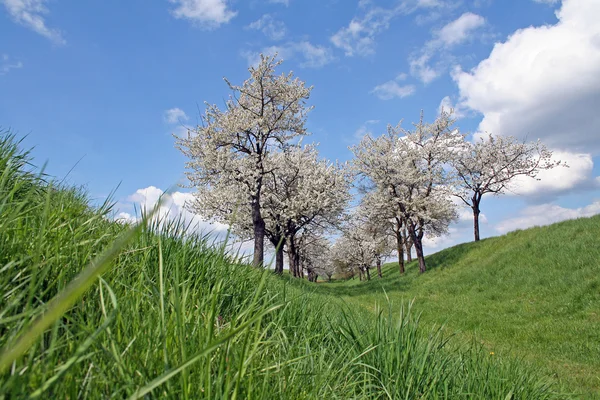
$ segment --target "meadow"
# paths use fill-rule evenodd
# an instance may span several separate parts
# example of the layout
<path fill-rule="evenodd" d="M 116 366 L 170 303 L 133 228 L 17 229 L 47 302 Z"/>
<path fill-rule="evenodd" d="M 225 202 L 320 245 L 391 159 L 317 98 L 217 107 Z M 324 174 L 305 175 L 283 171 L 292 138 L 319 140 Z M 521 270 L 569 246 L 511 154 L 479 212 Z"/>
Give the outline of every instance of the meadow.
<path fill-rule="evenodd" d="M 225 251 L 225 246 L 195 232 L 181 221 L 161 220 L 148 214 L 135 226 L 113 221 L 112 201 L 92 207 L 84 189 L 67 186 L 38 170 L 13 135 L 3 133 L 0 146 L 0 398 L 59 398 L 288 399 L 336 398 L 341 399 L 559 399 L 572 397 L 567 388 L 528 361 L 493 347 L 453 334 L 455 329 L 467 330 L 482 315 L 494 315 L 494 309 L 445 315 L 446 328 L 433 324 L 451 303 L 479 302 L 484 296 L 501 296 L 501 289 L 488 292 L 485 284 L 498 283 L 492 276 L 481 282 L 460 282 L 468 276 L 460 269 L 462 253 L 452 249 L 429 259 L 438 266 L 419 278 L 411 271 L 404 277 L 394 277 L 393 265 L 386 268 L 384 280 L 359 285 L 355 282 L 316 285 L 276 276 L 270 271 L 251 268 L 243 259 Z M 583 283 L 590 272 L 585 259 L 575 259 L 563 270 L 582 291 L 580 304 L 563 304 L 559 312 L 571 315 L 578 329 L 586 329 L 587 304 L 598 300 Z M 527 301 L 540 301 L 543 287 L 565 288 L 548 278 L 530 276 L 540 283 L 540 293 L 521 293 L 513 310 L 516 314 L 529 307 Z M 440 289 L 424 284 L 443 275 L 451 276 L 456 286 Z M 406 291 L 418 281 L 424 296 Z M 582 364 L 594 365 L 578 345 L 572 347 L 581 351 Z M 485 277 L 494 272 L 481 266 L 474 274 Z M 461 292 L 462 283 L 470 287 L 470 292 Z M 504 303 L 491 297 L 486 304 Z M 483 250 L 494 240 L 480 243 Z M 548 348 L 542 344 L 529 353 Z M 481 334 L 495 331 L 493 324 Z M 444 297 L 445 301 L 436 303 L 435 296 Z M 510 288 L 510 280 L 500 286 Z M 520 332 L 519 325 L 508 328 Z"/>
<path fill-rule="evenodd" d="M 399 276 L 397 263 L 390 263 L 384 266 L 382 279 L 375 278 L 367 282 L 359 282 L 358 279 L 318 286 L 318 292 L 343 297 L 348 303 L 372 310 L 382 298 L 389 298 L 396 309 L 406 301 L 414 299 L 414 309 L 421 313 L 421 320 L 427 325 L 444 324 L 447 330 L 466 340 L 474 340 L 482 345 L 496 357 L 517 357 L 552 377 L 564 390 L 577 393 L 584 398 L 600 398 L 600 245 L 600 216 L 562 222 L 548 226 L 515 231 L 502 236 L 464 244 L 443 250 L 427 258 L 429 271 L 421 276 L 415 263 L 409 265 L 405 276 Z"/>

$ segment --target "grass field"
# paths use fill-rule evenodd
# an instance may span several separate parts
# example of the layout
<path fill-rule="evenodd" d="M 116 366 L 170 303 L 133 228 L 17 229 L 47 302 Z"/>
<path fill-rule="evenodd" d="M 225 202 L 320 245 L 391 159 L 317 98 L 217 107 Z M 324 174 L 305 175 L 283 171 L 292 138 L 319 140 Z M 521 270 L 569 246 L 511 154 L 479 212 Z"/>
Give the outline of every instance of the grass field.
<path fill-rule="evenodd" d="M 506 354 L 491 355 L 487 347 L 448 336 L 447 331 L 421 324 L 417 313 L 400 304 L 401 290 L 417 283 L 414 275 L 394 280 L 391 266 L 386 272 L 387 289 L 398 286 L 391 308 L 376 290 L 376 282 L 363 285 L 337 284 L 325 287 L 273 276 L 271 272 L 251 268 L 205 237 L 194 234 L 179 221 L 144 220 L 137 228 L 112 221 L 110 203 L 91 208 L 83 190 L 58 184 L 37 171 L 9 134 L 0 136 L 0 399 L 35 398 L 102 399 L 108 398 L 239 399 L 386 399 L 554 399 L 569 398 L 545 374 Z M 434 320 L 434 300 L 417 299 L 419 309 L 432 309 L 422 315 L 428 323 Z M 453 273 L 438 260 L 438 267 L 419 280 Z M 355 305 L 359 295 L 366 296 L 363 308 Z M 455 293 L 460 302 L 469 293 Z M 343 302 L 341 293 L 353 301 Z"/>
<path fill-rule="evenodd" d="M 318 292 L 342 297 L 350 304 L 355 304 L 371 310 L 387 296 L 397 308 L 408 299 L 415 299 L 414 309 L 422 313 L 422 320 L 428 324 L 445 324 L 448 332 L 458 332 L 462 338 L 475 338 L 497 357 L 515 356 L 533 364 L 552 376 L 568 390 L 581 393 L 582 397 L 600 398 L 600 216 L 513 232 L 503 236 L 460 245 L 436 253 L 427 258 L 429 271 L 420 277 L 417 265 L 411 264 L 405 276 L 399 276 L 397 263 L 385 265 L 383 279 L 375 278 L 368 282 L 350 281 L 319 285 Z"/>

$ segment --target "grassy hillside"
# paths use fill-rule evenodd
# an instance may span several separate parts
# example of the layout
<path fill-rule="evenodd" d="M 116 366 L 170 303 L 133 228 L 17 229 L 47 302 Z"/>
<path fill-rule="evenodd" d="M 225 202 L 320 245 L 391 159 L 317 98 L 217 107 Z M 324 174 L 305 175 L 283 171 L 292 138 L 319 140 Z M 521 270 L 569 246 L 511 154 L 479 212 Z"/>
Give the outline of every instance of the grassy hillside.
<path fill-rule="evenodd" d="M 396 398 L 417 399 L 563 399 L 542 375 L 509 357 L 491 357 L 486 350 L 447 339 L 442 331 L 420 328 L 418 318 L 404 310 L 370 313 L 357 307 L 346 307 L 335 297 L 314 293 L 314 285 L 283 279 L 245 265 L 178 222 L 143 221 L 138 229 L 111 221 L 110 204 L 92 208 L 81 190 L 54 184 L 29 169 L 28 156 L 20 151 L 10 136 L 0 139 L 0 398 L 37 398 L 102 399 L 109 398 L 238 399 Z"/>
<path fill-rule="evenodd" d="M 600 216 L 512 232 L 504 236 L 485 239 L 478 243 L 467 243 L 444 250 L 427 257 L 429 271 L 419 277 L 417 265 L 410 265 L 406 276 L 399 276 L 396 263 L 387 264 L 384 269 L 384 278 L 362 283 L 357 280 L 318 286 L 320 292 L 344 297 L 350 304 L 359 304 L 369 309 L 388 296 L 396 306 L 409 299 L 415 299 L 414 308 L 422 313 L 422 319 L 428 323 L 446 324 L 449 331 L 461 331 L 463 337 L 476 337 L 495 357 L 510 355 L 520 357 L 541 367 L 570 390 L 582 393 L 584 397 L 600 398 Z"/>

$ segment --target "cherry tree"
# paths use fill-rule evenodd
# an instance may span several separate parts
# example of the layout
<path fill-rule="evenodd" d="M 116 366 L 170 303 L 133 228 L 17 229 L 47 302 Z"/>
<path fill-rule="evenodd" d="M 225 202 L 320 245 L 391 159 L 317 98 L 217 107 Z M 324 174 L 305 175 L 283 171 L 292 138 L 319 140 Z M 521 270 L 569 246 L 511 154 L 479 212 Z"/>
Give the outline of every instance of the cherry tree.
<path fill-rule="evenodd" d="M 365 234 L 364 240 L 370 242 L 372 252 L 376 261 L 376 265 L 378 276 L 382 277 L 381 265 L 383 260 L 391 255 L 394 250 L 394 243 L 393 238 L 396 239 L 399 263 L 401 259 L 403 268 L 403 242 L 401 236 L 396 236 L 398 220 L 394 212 L 387 202 L 383 201 L 377 196 L 377 192 L 373 191 L 364 195 L 355 217 L 361 224 Z"/>
<path fill-rule="evenodd" d="M 339 225 L 340 220 L 351 198 L 349 191 L 351 176 L 345 165 L 331 162 L 327 160 L 319 159 L 315 146 L 306 146 L 303 148 L 291 149 L 277 156 L 276 166 L 269 181 L 268 199 L 265 204 L 265 210 L 271 220 L 275 221 L 282 226 L 282 231 L 286 241 L 290 271 L 294 276 L 301 277 L 302 273 L 299 257 L 300 239 L 302 234 L 323 234 Z"/>
<path fill-rule="evenodd" d="M 340 235 L 331 247 L 330 254 L 330 259 L 333 266 L 337 272 L 343 274 L 347 274 L 351 273 L 353 277 L 355 275 L 356 267 L 353 263 L 350 254 L 353 250 L 352 243 L 344 237 Z"/>
<path fill-rule="evenodd" d="M 450 222 L 457 218 L 456 207 L 450 198 L 449 186 L 453 178 L 448 165 L 456 156 L 464 141 L 464 137 L 453 127 L 454 121 L 451 117 L 451 113 L 443 111 L 433 123 L 424 123 L 422 114 L 420 120 L 412 131 L 406 130 L 399 125 L 395 127 L 389 126 L 387 133 L 377 138 L 372 138 L 368 135 L 356 146 L 351 148 L 355 157 L 353 165 L 359 176 L 363 178 L 362 184 L 365 191 L 377 190 L 382 198 L 406 224 L 409 236 L 415 248 L 421 273 L 426 271 L 422 240 L 426 232 L 433 234 L 443 234 Z"/>
<path fill-rule="evenodd" d="M 410 261 L 410 252 L 412 244 L 408 235 L 407 230 L 406 221 L 402 214 L 398 213 L 394 203 L 390 201 L 385 193 L 383 193 L 375 188 L 365 194 L 361 200 L 361 208 L 370 211 L 367 220 L 371 222 L 377 230 L 381 236 L 390 237 L 395 241 L 396 250 L 398 257 L 399 274 L 404 274 L 405 270 L 404 253 L 406 249 L 407 255 L 407 261 Z M 388 243 L 386 246 L 394 246 Z"/>
<path fill-rule="evenodd" d="M 458 179 L 454 195 L 463 201 L 473 211 L 474 231 L 475 242 L 480 240 L 479 221 L 480 205 L 483 195 L 490 193 L 498 195 L 510 189 L 510 183 L 518 176 L 530 177 L 536 179 L 539 171 L 567 165 L 560 161 L 552 160 L 552 152 L 539 142 L 521 142 L 513 137 L 494 136 L 490 134 L 486 137 L 481 137 L 473 142 L 466 142 L 464 148 L 459 157 L 455 158 L 454 163 Z"/>
<path fill-rule="evenodd" d="M 227 101 L 224 110 L 215 105 L 206 104 L 206 111 L 202 119 L 202 124 L 187 133 L 187 137 L 176 138 L 176 145 L 190 160 L 186 163 L 187 175 L 191 187 L 196 189 L 197 204 L 214 200 L 213 191 L 224 193 L 235 191 L 243 193 L 245 203 L 249 206 L 253 232 L 254 246 L 253 265 L 262 266 L 264 262 L 264 248 L 265 224 L 261 207 L 265 176 L 271 172 L 265 165 L 265 160 L 271 152 L 286 148 L 293 139 L 307 134 L 305 127 L 306 114 L 309 108 L 305 105 L 313 87 L 308 87 L 291 73 L 276 75 L 275 70 L 281 63 L 275 57 L 262 56 L 258 66 L 249 68 L 250 76 L 241 86 L 233 85 L 226 78 L 225 81 L 233 93 Z"/>
<path fill-rule="evenodd" d="M 332 249 L 332 257 L 334 265 L 340 265 L 350 270 L 358 270 L 360 280 L 366 279 L 370 280 L 370 269 L 377 265 L 379 276 L 381 276 L 380 269 L 382 260 L 390 254 L 391 243 L 385 231 L 386 227 L 378 225 L 379 217 L 375 220 L 370 219 L 374 214 L 373 210 L 367 209 L 362 204 L 345 218 L 345 222 L 340 228 L 342 234 L 337 240 Z"/>
<path fill-rule="evenodd" d="M 375 257 L 369 242 L 365 241 L 366 235 L 359 230 L 354 231 L 347 231 L 339 238 L 334 245 L 333 249 L 332 262 L 344 265 L 349 270 L 354 271 L 358 271 L 360 281 L 364 279 L 370 280 L 370 269 L 375 263 Z"/>
<path fill-rule="evenodd" d="M 287 247 L 290 263 L 290 272 L 295 276 L 301 277 L 300 259 L 301 235 L 305 234 L 309 235 L 324 234 L 328 228 L 334 227 L 344 211 L 349 201 L 350 174 L 344 166 L 319 158 L 316 145 L 306 146 L 287 146 L 285 150 L 270 153 L 264 157 L 263 164 L 268 173 L 263 177 L 262 188 L 261 215 L 263 219 L 265 235 L 275 251 L 275 271 L 282 274 L 284 263 L 284 246 Z M 243 239 L 252 238 L 253 230 L 250 205 L 245 201 L 246 197 L 244 191 L 226 186 L 221 186 L 205 193 L 202 197 L 196 197 L 195 201 L 187 206 L 200 215 L 211 215 L 213 220 L 229 225 L 235 235 Z"/>
<path fill-rule="evenodd" d="M 327 238 L 320 234 L 311 232 L 306 232 L 299 240 L 300 246 L 298 250 L 299 258 L 299 265 L 301 269 L 306 269 L 308 280 L 312 282 L 316 282 L 319 275 L 327 276 L 330 281 L 335 270 L 331 258 L 331 244 Z"/>

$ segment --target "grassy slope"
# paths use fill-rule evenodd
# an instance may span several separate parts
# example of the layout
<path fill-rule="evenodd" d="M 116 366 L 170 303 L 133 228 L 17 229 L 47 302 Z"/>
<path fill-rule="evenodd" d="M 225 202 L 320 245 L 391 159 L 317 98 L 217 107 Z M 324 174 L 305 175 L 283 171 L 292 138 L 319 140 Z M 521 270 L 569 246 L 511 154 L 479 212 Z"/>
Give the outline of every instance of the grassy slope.
<path fill-rule="evenodd" d="M 129 228 L 111 221 L 108 205 L 95 209 L 88 206 L 86 197 L 80 190 L 48 184 L 22 170 L 27 169 L 27 156 L 19 152 L 10 139 L 0 137 L 0 366 L 8 366 L 0 374 L 0 398 L 134 398 L 147 393 L 143 398 L 272 399 L 359 398 L 557 399 L 536 373 L 509 358 L 493 358 L 474 347 L 456 346 L 437 332 L 420 328 L 414 316 L 384 313 L 376 317 L 361 309 L 343 309 L 335 298 L 313 293 L 314 285 L 282 279 L 239 263 L 202 238 L 185 232 L 185 227 L 178 223 L 150 224 L 124 246 L 109 270 L 45 331 L 18 360 L 9 363 L 6 353 L 18 340 L 47 309 L 49 305 L 86 266 Z"/>
<path fill-rule="evenodd" d="M 395 305 L 406 299 L 415 299 L 415 308 L 423 313 L 422 320 L 446 325 L 452 331 L 462 332 L 469 337 L 475 336 L 497 355 L 511 354 L 528 360 L 548 371 L 569 389 L 583 393 L 585 397 L 600 398 L 600 216 L 512 232 L 504 236 L 485 239 L 478 243 L 467 243 L 443 250 L 426 258 L 430 271 L 420 277 L 416 265 L 412 264 L 406 276 L 400 277 L 395 263 L 385 265 L 383 278 L 364 283 L 353 281 L 320 286 L 320 291 L 342 296 L 352 303 L 359 303 L 368 308 L 383 300 L 383 289 Z"/>

